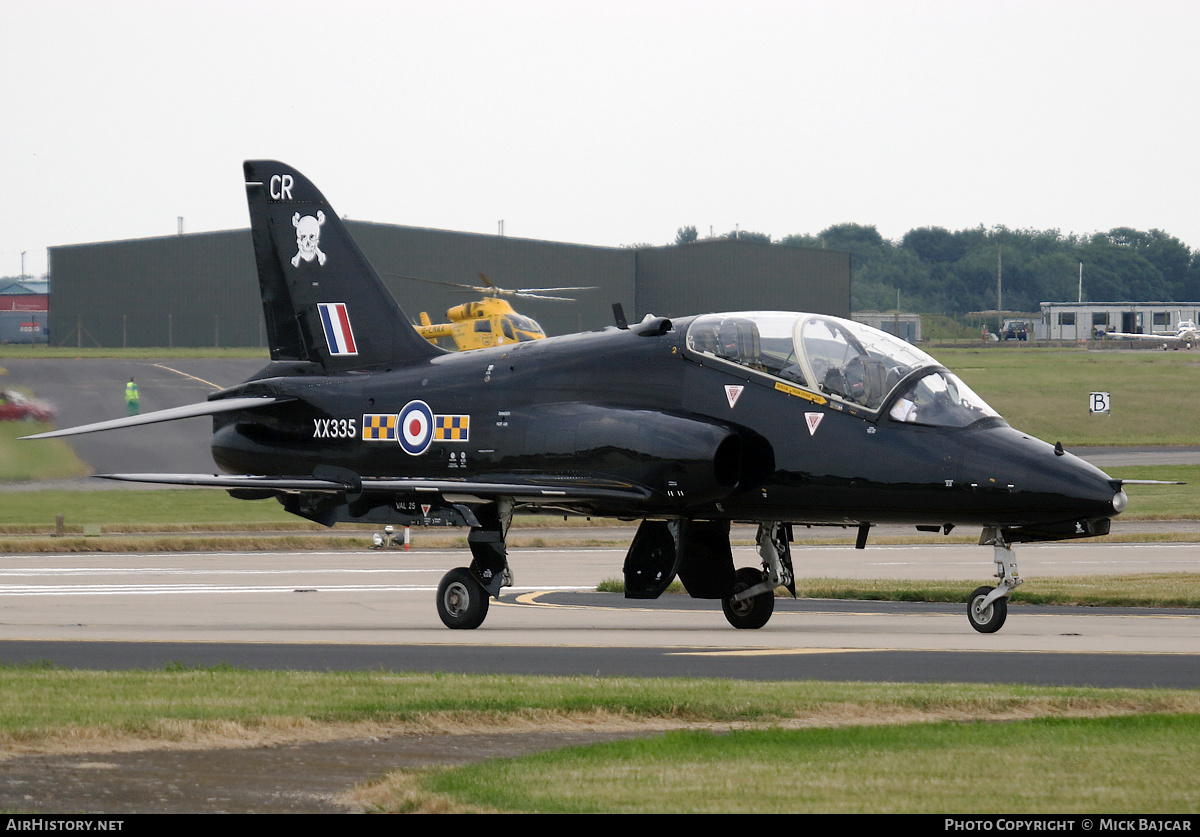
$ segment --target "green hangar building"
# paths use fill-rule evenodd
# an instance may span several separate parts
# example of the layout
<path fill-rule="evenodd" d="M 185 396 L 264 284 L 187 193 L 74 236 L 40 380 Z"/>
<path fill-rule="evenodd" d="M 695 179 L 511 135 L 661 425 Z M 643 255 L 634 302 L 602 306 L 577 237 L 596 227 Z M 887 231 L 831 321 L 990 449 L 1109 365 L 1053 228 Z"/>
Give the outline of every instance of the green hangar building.
<path fill-rule="evenodd" d="M 344 222 L 410 320 L 427 311 L 433 322 L 444 322 L 447 309 L 480 296 L 448 285 L 482 285 L 480 274 L 502 289 L 583 287 L 587 290 L 551 294 L 575 298 L 571 303 L 525 298 L 511 299 L 516 310 L 537 320 L 548 335 L 599 329 L 614 324 L 613 304 L 619 303 L 631 324 L 646 315 L 676 317 L 717 311 L 762 310 L 809 311 L 850 318 L 850 253 L 722 238 L 675 246 L 627 248 L 599 247 L 353 221 Z M 54 247 L 49 249 L 50 298 L 49 337 L 51 344 L 111 347 L 265 346 L 265 330 L 249 229 L 238 230 Z"/>

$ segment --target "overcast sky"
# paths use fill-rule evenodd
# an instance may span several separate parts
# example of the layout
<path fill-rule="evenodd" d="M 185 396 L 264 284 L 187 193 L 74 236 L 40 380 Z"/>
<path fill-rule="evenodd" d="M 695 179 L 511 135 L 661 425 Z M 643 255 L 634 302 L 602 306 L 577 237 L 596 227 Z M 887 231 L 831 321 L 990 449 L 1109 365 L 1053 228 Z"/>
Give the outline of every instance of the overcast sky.
<path fill-rule="evenodd" d="M 903 0 L 831 0 L 542 1 L 226 2 L 0 0 L 0 275 L 10 275 L 43 273 L 49 246 L 175 234 L 180 215 L 187 233 L 247 227 L 241 160 L 279 158 L 310 176 L 340 214 L 362 220 L 455 230 L 513 236 L 601 245 L 668 244 L 684 224 L 720 234 L 738 228 L 781 237 L 845 222 L 873 224 L 890 240 L 917 226 L 1035 228 L 1087 234 L 1120 226 L 1162 230 L 1200 250 L 1200 61 L 1196 56 L 1200 6 L 1195 0 Z"/>

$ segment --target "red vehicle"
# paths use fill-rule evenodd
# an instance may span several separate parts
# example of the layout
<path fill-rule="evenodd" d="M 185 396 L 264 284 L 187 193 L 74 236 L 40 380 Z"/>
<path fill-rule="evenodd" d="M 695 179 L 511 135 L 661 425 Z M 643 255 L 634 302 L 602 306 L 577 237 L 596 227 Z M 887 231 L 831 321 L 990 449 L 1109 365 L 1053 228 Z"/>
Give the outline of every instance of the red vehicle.
<path fill-rule="evenodd" d="M 13 390 L 0 390 L 0 420 L 21 420 L 50 421 L 53 417 L 53 412 L 51 408 L 43 403 L 33 400 L 21 393 Z"/>

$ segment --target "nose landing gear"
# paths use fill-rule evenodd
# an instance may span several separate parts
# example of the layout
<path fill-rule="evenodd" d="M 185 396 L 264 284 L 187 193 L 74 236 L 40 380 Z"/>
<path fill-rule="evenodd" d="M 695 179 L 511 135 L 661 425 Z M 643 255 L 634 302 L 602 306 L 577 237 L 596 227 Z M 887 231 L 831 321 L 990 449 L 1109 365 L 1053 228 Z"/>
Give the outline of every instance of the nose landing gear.
<path fill-rule="evenodd" d="M 972 592 L 968 602 L 968 618 L 972 627 L 977 631 L 983 633 L 992 633 L 998 631 L 1005 621 L 1007 613 L 1007 599 L 1003 596 L 995 597 L 989 602 L 987 597 L 999 589 L 988 586 L 981 586 Z"/>
<path fill-rule="evenodd" d="M 982 633 L 994 633 L 1002 627 L 1006 619 L 1008 599 L 1017 586 L 1024 582 L 1019 575 L 1014 552 L 997 528 L 984 528 L 980 541 L 981 545 L 992 545 L 994 549 L 995 575 L 999 581 L 996 587 L 981 586 L 972 592 L 968 601 L 968 620 L 975 630 Z"/>
<path fill-rule="evenodd" d="M 790 529 L 784 524 L 774 522 L 760 524 L 756 539 L 762 563 L 762 570 L 746 567 L 737 570 L 732 591 L 722 602 L 723 611 L 729 623 L 737 629 L 757 629 L 766 625 L 774 610 L 775 588 L 785 586 L 795 597 L 795 586 L 790 547 Z"/>

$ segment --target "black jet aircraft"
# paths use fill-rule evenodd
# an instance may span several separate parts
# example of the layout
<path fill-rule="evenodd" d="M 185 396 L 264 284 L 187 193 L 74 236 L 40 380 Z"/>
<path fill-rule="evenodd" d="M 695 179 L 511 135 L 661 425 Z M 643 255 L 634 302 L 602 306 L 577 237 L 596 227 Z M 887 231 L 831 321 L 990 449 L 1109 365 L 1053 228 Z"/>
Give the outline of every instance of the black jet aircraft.
<path fill-rule="evenodd" d="M 417 333 L 321 193 L 301 173 L 279 162 L 253 161 L 243 165 L 271 362 L 248 382 L 212 394 L 206 403 L 39 435 L 49 437 L 201 415 L 213 416 L 212 454 L 223 475 L 121 474 L 109 478 L 166 484 L 216 486 L 242 499 L 276 498 L 289 512 L 323 524 L 367 522 L 415 525 L 438 523 L 469 527 L 470 565 L 448 571 L 437 591 L 437 611 L 448 628 L 474 629 L 484 621 L 490 600 L 513 583 L 504 543 L 515 510 L 641 520 L 623 564 L 626 597 L 653 600 L 678 576 L 691 596 L 719 600 L 734 628 L 761 628 L 771 616 L 777 587 L 796 593 L 790 544 L 794 525 L 855 525 L 861 549 L 873 524 L 906 523 L 926 531 L 982 526 L 981 545 L 992 545 L 997 583 L 974 590 L 967 611 L 973 629 L 992 633 L 1005 622 L 1008 598 L 1021 581 L 1012 544 L 1102 535 L 1127 503 L 1122 483 L 1068 452 L 1015 430 L 951 372 L 903 340 L 857 323 L 821 314 L 754 312 L 646 319 L 635 325 L 570 335 L 464 352 L 443 352 Z M 728 536 L 732 522 L 756 523 L 761 567 L 735 568 Z"/>

